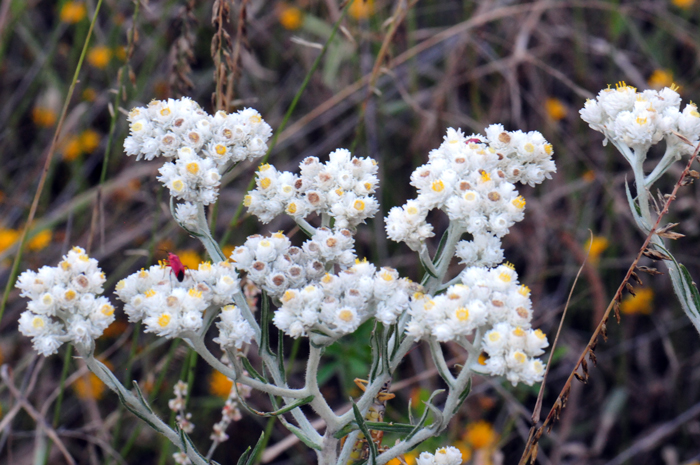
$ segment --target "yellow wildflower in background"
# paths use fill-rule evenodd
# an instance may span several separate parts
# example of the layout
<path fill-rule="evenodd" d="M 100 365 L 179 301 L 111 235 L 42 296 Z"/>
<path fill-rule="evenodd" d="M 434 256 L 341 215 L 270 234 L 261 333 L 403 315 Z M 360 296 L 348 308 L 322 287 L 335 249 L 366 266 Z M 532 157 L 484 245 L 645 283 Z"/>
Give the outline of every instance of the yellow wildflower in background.
<path fill-rule="evenodd" d="M 672 3 L 676 6 L 680 8 L 688 9 L 689 8 L 694 4 L 695 0 L 672 0 Z"/>
<path fill-rule="evenodd" d="M 92 47 L 88 53 L 87 58 L 88 63 L 94 67 L 100 69 L 106 68 L 110 61 L 112 56 L 112 50 L 105 46 L 96 46 Z"/>
<path fill-rule="evenodd" d="M 419 455 L 418 451 L 414 449 L 414 450 L 410 451 L 403 455 L 403 457 L 407 465 L 415 465 L 417 460 L 416 460 Z"/>
<path fill-rule="evenodd" d="M 100 134 L 96 131 L 92 129 L 87 129 L 80 134 L 80 144 L 81 150 L 85 153 L 91 153 L 99 146 L 100 140 Z"/>
<path fill-rule="evenodd" d="M 77 396 L 81 399 L 93 399 L 98 400 L 103 397 L 105 389 L 105 384 L 93 373 L 91 372 L 79 378 L 78 378 L 72 386 Z"/>
<path fill-rule="evenodd" d="M 215 370 L 210 376 L 209 383 L 209 392 L 213 395 L 224 398 L 228 397 L 232 387 L 233 387 L 233 381 L 231 380 L 223 374 Z"/>
<path fill-rule="evenodd" d="M 10 247 L 16 242 L 19 237 L 20 233 L 18 230 L 10 229 L 0 229 L 0 252 L 4 251 Z"/>
<path fill-rule="evenodd" d="M 233 252 L 233 251 L 235 248 L 235 246 L 231 245 L 226 245 L 228 246 L 224 246 L 222 250 L 224 257 L 229 258 Z"/>
<path fill-rule="evenodd" d="M 472 457 L 472 450 L 470 446 L 464 441 L 457 441 L 452 446 L 456 448 L 461 452 L 462 456 L 462 462 L 468 462 Z"/>
<path fill-rule="evenodd" d="M 71 162 L 77 159 L 82 153 L 82 148 L 80 142 L 80 137 L 76 135 L 69 135 L 64 139 L 60 149 L 62 156 L 63 160 L 67 162 Z"/>
<path fill-rule="evenodd" d="M 43 230 L 34 236 L 28 243 L 28 248 L 33 251 L 37 251 L 42 250 L 48 246 L 51 242 L 52 236 L 52 232 L 47 229 Z"/>
<path fill-rule="evenodd" d="M 463 440 L 470 444 L 475 449 L 479 449 L 488 448 L 494 446 L 498 440 L 498 436 L 493 427 L 488 421 L 480 420 L 467 426 L 467 428 L 463 436 Z"/>
<path fill-rule="evenodd" d="M 625 314 L 643 314 L 647 315 L 651 313 L 654 295 L 653 290 L 649 288 L 642 288 L 636 291 L 636 296 L 627 295 L 620 304 L 620 311 Z"/>
<path fill-rule="evenodd" d="M 191 249 L 188 249 L 177 252 L 177 253 L 183 265 L 185 265 L 187 268 L 197 270 L 200 262 L 201 262 L 201 258 L 199 254 L 195 250 Z"/>
<path fill-rule="evenodd" d="M 545 110 L 548 115 L 552 120 L 556 121 L 560 121 L 566 117 L 568 112 L 567 108 L 562 101 L 556 98 L 550 97 L 545 100 Z"/>
<path fill-rule="evenodd" d="M 590 237 L 586 242 L 584 246 L 584 252 L 588 252 L 590 247 L 590 253 L 588 259 L 592 264 L 597 265 L 603 252 L 606 250 L 609 245 L 609 241 L 605 237 L 599 236 L 594 236 L 591 241 Z"/>
<path fill-rule="evenodd" d="M 372 15 L 374 11 L 374 0 L 355 0 L 350 7 L 348 12 L 353 18 L 358 19 L 365 19 Z"/>
<path fill-rule="evenodd" d="M 666 69 L 656 69 L 652 73 L 647 82 L 650 88 L 655 89 L 661 89 L 665 87 L 670 87 L 673 83 L 673 75 L 671 71 Z"/>
<path fill-rule="evenodd" d="M 52 109 L 47 107 L 39 106 L 35 106 L 32 110 L 32 120 L 37 126 L 42 127 L 50 127 L 54 125 L 56 121 L 57 117 L 57 113 Z"/>
<path fill-rule="evenodd" d="M 594 181 L 596 177 L 596 175 L 594 171 L 592 170 L 587 170 L 587 171 L 583 173 L 582 178 L 585 181 L 589 183 Z"/>
<path fill-rule="evenodd" d="M 61 21 L 70 24 L 74 24 L 79 22 L 85 18 L 87 14 L 87 10 L 84 2 L 70 1 L 65 3 L 61 9 L 59 16 Z"/>
<path fill-rule="evenodd" d="M 285 4 L 281 4 L 278 13 L 278 17 L 279 21 L 284 28 L 288 30 L 295 30 L 301 27 L 303 23 L 303 12 L 299 8 Z"/>
<path fill-rule="evenodd" d="M 82 93 L 82 99 L 91 102 L 95 101 L 96 97 L 97 97 L 97 93 L 94 88 L 88 87 Z"/>

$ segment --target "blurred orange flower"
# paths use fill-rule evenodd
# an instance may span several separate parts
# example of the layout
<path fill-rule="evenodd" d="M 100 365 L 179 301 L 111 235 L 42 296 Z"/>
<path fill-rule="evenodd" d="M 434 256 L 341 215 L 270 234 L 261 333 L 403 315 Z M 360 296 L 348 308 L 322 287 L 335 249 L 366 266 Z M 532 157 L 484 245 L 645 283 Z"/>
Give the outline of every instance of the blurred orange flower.
<path fill-rule="evenodd" d="M 673 75 L 671 71 L 666 69 L 656 69 L 652 73 L 647 82 L 649 86 L 654 89 L 661 89 L 665 87 L 670 87 L 673 83 Z"/>
<path fill-rule="evenodd" d="M 87 10 L 84 2 L 74 1 L 69 1 L 64 4 L 60 11 L 59 17 L 61 21 L 70 24 L 74 24 L 79 22 L 85 18 L 87 14 Z"/>
<path fill-rule="evenodd" d="M 88 53 L 87 58 L 88 63 L 94 67 L 100 69 L 105 69 L 109 63 L 112 57 L 112 50 L 105 46 L 98 46 L 92 47 Z"/>
<path fill-rule="evenodd" d="M 47 247 L 50 243 L 53 235 L 50 230 L 46 229 L 47 230 L 43 230 L 34 236 L 27 244 L 29 249 L 33 251 L 37 251 L 42 250 Z"/>
<path fill-rule="evenodd" d="M 609 242 L 607 238 L 600 236 L 593 236 L 592 240 L 589 238 L 584 245 L 584 252 L 588 252 L 590 247 L 589 261 L 596 266 L 599 263 L 600 257 L 607 248 L 609 246 Z"/>
<path fill-rule="evenodd" d="M 548 115 L 551 119 L 555 121 L 559 121 L 565 118 L 568 112 L 567 108 L 562 101 L 556 98 L 550 97 L 545 100 L 545 109 Z"/>
<path fill-rule="evenodd" d="M 353 18 L 358 19 L 366 19 L 374 13 L 374 0 L 355 0 L 350 7 L 348 12 Z"/>
<path fill-rule="evenodd" d="M 620 311 L 625 314 L 643 314 L 647 315 L 651 313 L 654 295 L 653 289 L 648 288 L 643 288 L 636 290 L 636 296 L 627 295 L 620 304 Z"/>
<path fill-rule="evenodd" d="M 301 27 L 303 23 L 303 12 L 299 8 L 285 4 L 281 4 L 278 13 L 278 18 L 281 24 L 285 29 L 290 30 L 295 30 Z"/>
<path fill-rule="evenodd" d="M 232 387 L 233 387 L 233 381 L 218 371 L 214 371 L 210 376 L 209 383 L 209 392 L 213 395 L 224 398 L 228 397 Z"/>

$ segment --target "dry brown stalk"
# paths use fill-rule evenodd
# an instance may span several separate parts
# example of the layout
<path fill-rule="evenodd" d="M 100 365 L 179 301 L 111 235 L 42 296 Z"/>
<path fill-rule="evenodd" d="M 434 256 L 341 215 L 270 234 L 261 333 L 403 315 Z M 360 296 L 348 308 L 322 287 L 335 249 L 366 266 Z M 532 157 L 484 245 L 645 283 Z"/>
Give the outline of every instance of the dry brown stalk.
<path fill-rule="evenodd" d="M 614 309 L 619 324 L 619 303 L 621 299 L 623 290 L 627 287 L 634 271 L 637 267 L 642 255 L 650 256 L 651 249 L 647 249 L 663 218 L 668 212 L 671 204 L 676 198 L 677 191 L 683 184 L 684 179 L 689 176 L 690 168 L 700 152 L 700 144 L 698 144 L 693 153 L 672 192 L 666 199 L 663 208 L 640 249 L 635 259 L 631 265 L 608 306 L 600 322 L 594 331 L 587 345 L 583 350 L 549 413 L 543 423 L 538 427 L 536 423 L 531 427 L 529 436 L 522 456 L 518 465 L 534 464 L 537 457 L 538 443 L 545 429 L 550 433 L 554 421 L 559 419 L 560 414 L 565 405 L 571 388 L 571 384 L 574 377 L 585 383 L 588 378 L 588 369 L 586 359 L 588 357 L 595 361 L 594 351 L 600 336 L 607 340 L 607 324 L 610 313 Z M 656 259 L 669 259 L 667 258 L 659 258 L 649 257 Z M 580 368 L 583 374 L 578 373 Z M 684 142 L 689 143 L 684 137 Z"/>
<path fill-rule="evenodd" d="M 195 60 L 194 49 L 195 36 L 194 27 L 196 19 L 193 12 L 195 7 L 195 0 L 189 0 L 181 9 L 179 16 L 180 24 L 180 34 L 175 40 L 170 51 L 170 56 L 172 63 L 172 67 L 170 77 L 170 84 L 176 88 L 180 94 L 184 95 L 188 93 L 194 86 L 189 76 L 191 72 L 191 63 Z"/>

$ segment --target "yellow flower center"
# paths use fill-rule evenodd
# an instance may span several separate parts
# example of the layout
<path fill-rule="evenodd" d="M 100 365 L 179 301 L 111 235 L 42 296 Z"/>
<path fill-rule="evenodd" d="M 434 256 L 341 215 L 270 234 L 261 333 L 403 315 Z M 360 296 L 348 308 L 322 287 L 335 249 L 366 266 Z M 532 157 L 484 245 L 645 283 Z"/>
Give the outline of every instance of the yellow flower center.
<path fill-rule="evenodd" d="M 266 177 L 266 178 L 261 179 L 260 184 L 262 189 L 266 189 L 270 187 L 271 183 L 271 179 Z"/>
<path fill-rule="evenodd" d="M 289 204 L 287 208 L 287 212 L 290 214 L 295 214 L 297 211 L 297 207 L 295 203 L 293 202 Z"/>
<path fill-rule="evenodd" d="M 72 301 L 77 295 L 75 291 L 71 289 L 70 289 L 65 292 L 64 297 L 66 301 Z"/>
<path fill-rule="evenodd" d="M 45 322 L 43 318 L 39 316 L 35 316 L 32 320 L 32 327 L 36 329 L 40 329 L 44 327 L 45 326 Z"/>
<path fill-rule="evenodd" d="M 455 313 L 455 317 L 460 321 L 464 322 L 465 321 L 469 318 L 469 313 L 468 309 L 464 307 L 461 307 L 457 309 Z"/>
<path fill-rule="evenodd" d="M 500 332 L 494 331 L 490 333 L 489 333 L 488 337 L 491 342 L 496 342 L 500 340 L 501 338 Z"/>
<path fill-rule="evenodd" d="M 202 292 L 194 288 L 190 288 L 188 292 L 189 296 L 193 297 L 194 298 L 198 298 L 198 299 L 202 297 Z"/>
<path fill-rule="evenodd" d="M 196 162 L 191 162 L 186 165 L 186 170 L 191 174 L 196 175 L 199 171 L 199 164 Z"/>
<path fill-rule="evenodd" d="M 444 184 L 442 180 L 436 180 L 432 183 L 431 187 L 433 191 L 438 192 L 442 192 L 444 189 Z"/>
<path fill-rule="evenodd" d="M 252 115 L 249 120 L 251 121 L 249 122 L 256 124 L 256 123 L 260 123 L 262 120 L 261 116 L 259 115 Z"/>
<path fill-rule="evenodd" d="M 512 203 L 517 209 L 522 209 L 525 207 L 526 203 L 525 199 L 521 196 L 519 196 L 513 200 Z"/>
<path fill-rule="evenodd" d="M 105 304 L 101 307 L 100 311 L 102 314 L 106 316 L 110 316 L 114 314 L 114 310 L 115 311 L 113 306 L 109 304 Z"/>
<path fill-rule="evenodd" d="M 171 184 L 172 189 L 177 192 L 180 192 L 185 189 L 185 185 L 183 181 L 179 179 L 175 179 Z"/>
<path fill-rule="evenodd" d="M 156 295 L 156 291 L 153 289 L 149 289 L 143 294 L 148 298 L 150 298 L 155 296 Z"/>
<path fill-rule="evenodd" d="M 169 314 L 165 313 L 158 318 L 158 324 L 160 327 L 164 327 L 168 326 L 171 320 L 171 316 Z"/>
<path fill-rule="evenodd" d="M 359 199 L 354 202 L 353 207 L 355 209 L 358 211 L 363 211 L 365 208 L 365 202 Z"/>
<path fill-rule="evenodd" d="M 349 322 L 352 321 L 353 317 L 353 312 L 349 310 L 345 309 L 339 312 L 338 318 L 345 322 Z"/>
<path fill-rule="evenodd" d="M 521 327 L 517 327 L 517 328 L 513 330 L 512 334 L 517 337 L 521 337 L 525 336 L 525 332 L 524 331 Z"/>
<path fill-rule="evenodd" d="M 516 351 L 514 354 L 514 358 L 519 364 L 523 364 L 525 363 L 527 359 L 526 355 L 522 352 L 520 351 Z"/>
<path fill-rule="evenodd" d="M 418 210 L 415 206 L 411 206 L 406 209 L 406 213 L 410 215 L 416 215 L 418 214 Z"/>
<path fill-rule="evenodd" d="M 523 147 L 526 152 L 530 153 L 534 152 L 535 148 L 535 147 L 532 143 L 528 142 Z"/>
<path fill-rule="evenodd" d="M 217 144 L 215 147 L 215 152 L 219 155 L 224 155 L 226 152 L 226 146 L 225 146 L 221 144 Z"/>
<path fill-rule="evenodd" d="M 245 195 L 244 198 L 243 202 L 244 206 L 248 207 L 251 205 L 252 201 L 252 196 L 250 195 Z"/>

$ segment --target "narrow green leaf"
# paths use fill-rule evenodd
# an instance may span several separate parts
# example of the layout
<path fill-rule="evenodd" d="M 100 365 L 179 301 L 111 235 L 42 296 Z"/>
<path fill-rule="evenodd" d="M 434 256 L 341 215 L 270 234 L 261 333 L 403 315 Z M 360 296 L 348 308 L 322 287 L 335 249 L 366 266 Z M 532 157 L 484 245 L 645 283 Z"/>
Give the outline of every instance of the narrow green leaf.
<path fill-rule="evenodd" d="M 244 452 L 240 457 L 237 463 L 237 465 L 247 465 L 248 461 L 249 456 L 250 458 L 251 452 L 251 448 L 249 445 L 246 450 Z"/>
<path fill-rule="evenodd" d="M 397 423 L 373 422 L 365 421 L 366 426 L 371 430 L 381 431 L 400 434 L 409 434 L 415 426 L 411 424 Z M 335 438 L 339 439 L 351 433 L 359 428 L 356 422 L 352 421 L 340 430 L 334 434 Z"/>
<path fill-rule="evenodd" d="M 252 452 L 250 460 L 246 465 L 253 465 L 259 454 L 264 446 L 265 442 L 264 440 L 265 436 L 265 432 L 263 431 Z"/>
<path fill-rule="evenodd" d="M 280 420 L 286 428 L 296 436 L 306 445 L 311 448 L 315 450 L 322 451 L 322 446 L 314 442 L 309 438 L 306 435 L 301 429 L 290 423 L 283 417 L 279 417 Z"/>
<path fill-rule="evenodd" d="M 239 358 L 247 371 L 254 377 L 256 378 L 262 382 L 266 383 L 268 382 L 266 378 L 260 374 L 255 369 L 247 358 L 243 356 L 240 356 Z"/>
<path fill-rule="evenodd" d="M 154 414 L 153 410 L 151 408 L 145 399 L 136 380 L 132 380 L 133 385 L 136 391 L 137 396 L 143 407 L 147 409 L 149 413 Z"/>
<path fill-rule="evenodd" d="M 284 332 L 280 329 L 278 332 L 278 352 L 277 350 L 278 356 L 278 367 L 282 377 L 282 380 L 286 382 L 286 373 L 284 361 L 284 352 L 283 348 L 284 336 Z"/>
<path fill-rule="evenodd" d="M 272 318 L 270 312 L 270 299 L 266 292 L 263 289 L 261 299 L 261 343 L 260 341 L 261 350 L 266 350 L 269 354 L 273 356 L 275 355 L 270 346 L 270 342 L 269 329 Z"/>
<path fill-rule="evenodd" d="M 433 260 L 433 264 L 437 265 L 437 264 L 440 260 L 445 246 L 448 235 L 448 231 L 445 231 L 442 235 L 439 243 L 437 249 L 435 256 Z"/>
<path fill-rule="evenodd" d="M 465 388 L 459 396 L 457 404 L 453 410 L 452 415 L 455 415 L 461 406 L 465 401 L 471 390 L 472 386 L 472 378 L 469 378 L 469 379 Z"/>
<path fill-rule="evenodd" d="M 408 441 L 419 431 L 423 428 L 425 423 L 427 420 L 429 411 L 433 409 L 426 408 L 423 413 L 419 421 L 415 426 L 413 430 L 404 438 L 404 441 Z M 432 407 L 432 401 L 435 396 L 445 391 L 443 390 L 435 390 L 431 395 L 427 402 L 424 402 L 427 407 Z"/>
<path fill-rule="evenodd" d="M 431 267 L 425 263 L 422 257 L 419 257 L 420 262 L 425 272 L 429 275 L 434 278 L 437 278 L 437 275 L 431 271 Z"/>
<path fill-rule="evenodd" d="M 364 435 L 367 442 L 369 446 L 370 457 L 368 463 L 375 463 L 376 458 L 378 454 L 377 447 L 373 440 L 372 442 L 372 437 L 363 417 L 360 411 L 355 402 L 351 398 L 355 420 L 360 430 Z"/>

